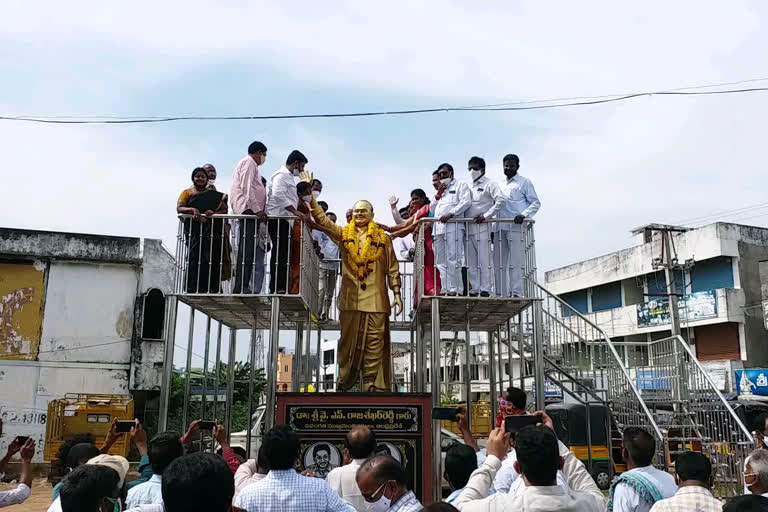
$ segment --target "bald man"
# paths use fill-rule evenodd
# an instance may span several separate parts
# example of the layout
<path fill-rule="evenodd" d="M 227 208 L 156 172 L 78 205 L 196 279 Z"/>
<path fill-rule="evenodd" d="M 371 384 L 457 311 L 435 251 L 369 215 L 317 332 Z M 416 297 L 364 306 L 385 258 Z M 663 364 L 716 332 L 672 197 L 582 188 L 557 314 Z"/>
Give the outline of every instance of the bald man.
<path fill-rule="evenodd" d="M 413 492 L 408 489 L 408 475 L 400 463 L 390 456 L 383 455 L 367 459 L 358 470 L 356 480 L 363 499 L 367 504 L 369 510 L 407 512 L 420 512 L 423 507 Z"/>
<path fill-rule="evenodd" d="M 366 460 L 374 454 L 377 445 L 375 433 L 365 426 L 356 426 L 349 431 L 344 440 L 344 450 L 346 458 L 353 461 L 344 466 L 333 469 L 326 477 L 326 481 L 333 491 L 350 504 L 359 512 L 364 512 L 369 510 L 356 482 L 356 475 L 358 470 Z"/>

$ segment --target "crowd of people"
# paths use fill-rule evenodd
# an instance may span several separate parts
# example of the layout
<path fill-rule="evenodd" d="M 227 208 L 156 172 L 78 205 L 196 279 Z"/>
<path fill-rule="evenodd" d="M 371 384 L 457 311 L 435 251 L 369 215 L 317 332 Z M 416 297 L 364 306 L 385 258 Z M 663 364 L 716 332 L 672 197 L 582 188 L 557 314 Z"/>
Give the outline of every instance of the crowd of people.
<path fill-rule="evenodd" d="M 552 420 L 543 410 L 533 413 L 537 423 L 511 433 L 499 424 L 489 435 L 485 447 L 481 449 L 469 429 L 462 409 L 456 417 L 465 443 L 455 443 L 446 450 L 443 476 L 450 486 L 450 494 L 441 502 L 423 506 L 413 491 L 413 478 L 399 461 L 378 451 L 376 433 L 364 425 L 354 427 L 344 436 L 344 465 L 317 474 L 311 467 L 300 473 L 300 443 L 296 432 L 286 425 L 278 425 L 264 434 L 256 459 L 246 460 L 245 454 L 229 446 L 226 427 L 217 422 L 211 434 L 219 448 L 217 454 L 201 452 L 199 420 L 192 422 L 184 436 L 169 430 L 149 438 L 137 419 L 129 437 L 141 457 L 137 474 L 129 475 L 129 462 L 123 457 L 107 453 L 117 437 L 115 425 L 100 448 L 90 436 L 76 436 L 62 445 L 53 470 L 64 476 L 54 488 L 48 512 L 332 512 L 373 511 L 377 512 L 456 511 L 478 512 L 525 511 L 550 512 L 768 512 L 768 449 L 755 449 L 746 460 L 744 470 L 745 493 L 724 503 L 712 496 L 713 468 L 709 458 L 700 452 L 685 452 L 676 457 L 673 474 L 654 468 L 655 438 L 639 427 L 623 429 L 623 457 L 629 468 L 614 479 L 606 498 L 584 465 L 557 437 Z M 21 454 L 21 474 L 17 488 L 0 492 L 0 507 L 22 503 L 30 494 L 35 446 L 32 440 L 17 436 L 0 462 L 0 472 L 15 454 Z M 509 387 L 502 416 L 528 414 L 524 391 Z"/>
<path fill-rule="evenodd" d="M 177 202 L 177 213 L 185 215 L 183 237 L 187 253 L 185 286 L 188 293 L 220 293 L 223 283 L 232 280 L 232 293 L 254 294 L 267 289 L 270 294 L 298 293 L 302 241 L 301 226 L 305 225 L 311 230 L 314 249 L 321 258 L 320 289 L 322 316 L 327 317 L 332 301 L 339 269 L 339 249 L 326 230 L 313 220 L 310 204 L 322 194 L 323 184 L 319 179 L 303 180 L 307 156 L 295 149 L 268 180 L 260 173 L 267 157 L 267 147 L 257 140 L 249 145 L 248 152 L 235 166 L 229 196 L 215 189 L 217 171 L 211 163 L 195 168 L 192 173 L 192 186 L 182 191 Z M 417 232 L 424 218 L 424 294 L 516 297 L 523 296 L 523 273 L 524 258 L 522 224 L 539 210 L 540 202 L 531 181 L 518 173 L 520 163 L 517 155 L 509 154 L 502 158 L 505 180 L 499 184 L 487 177 L 485 159 L 475 156 L 468 160 L 466 178 L 456 177 L 451 163 L 440 164 L 432 174 L 433 195 L 420 188 L 413 189 L 407 207 L 398 207 L 398 198 L 390 197 L 394 225 L 382 225 L 399 244 L 398 257 L 413 262 Z M 328 217 L 336 223 L 337 217 L 322 200 L 317 202 Z M 233 223 L 211 216 L 227 213 L 239 216 Z M 269 258 L 269 284 L 265 285 L 267 254 Z M 352 209 L 346 211 L 346 222 L 352 222 Z"/>

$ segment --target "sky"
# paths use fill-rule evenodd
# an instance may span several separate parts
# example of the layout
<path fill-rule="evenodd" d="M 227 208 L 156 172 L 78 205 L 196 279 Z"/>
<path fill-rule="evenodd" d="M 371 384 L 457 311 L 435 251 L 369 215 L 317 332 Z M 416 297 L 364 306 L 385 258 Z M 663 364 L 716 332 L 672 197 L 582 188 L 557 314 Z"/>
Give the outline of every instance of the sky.
<path fill-rule="evenodd" d="M 768 77 L 768 5 L 760 1 L 600 2 L 423 2 L 130 2 L 3 2 L 0 8 L 0 115 L 111 116 L 298 114 L 460 106 L 651 91 Z M 158 238 L 175 247 L 175 202 L 194 167 L 209 161 L 219 168 L 218 188 L 228 190 L 232 171 L 252 140 L 264 141 L 270 151 L 261 172 L 271 176 L 292 149 L 299 149 L 309 157 L 308 168 L 326 184 L 322 198 L 341 213 L 359 199 L 372 200 L 378 220 L 390 223 L 387 198 L 393 194 L 405 199 L 412 188 L 429 190 L 431 173 L 440 162 L 451 162 L 463 180 L 470 155 L 485 157 L 490 178 L 501 179 L 501 158 L 509 152 L 520 155 L 520 173 L 532 179 L 543 205 L 536 218 L 538 268 L 546 270 L 628 246 L 630 229 L 652 222 L 672 223 L 705 215 L 768 227 L 768 205 L 729 216 L 726 211 L 765 203 L 764 119 L 768 118 L 768 92 L 705 96 L 648 96 L 610 104 L 518 112 L 448 112 L 396 117 L 263 121 L 220 121 L 110 126 L 42 125 L 0 120 L 5 198 L 0 207 L 0 226 Z M 766 80 L 733 87 L 767 86 Z"/>

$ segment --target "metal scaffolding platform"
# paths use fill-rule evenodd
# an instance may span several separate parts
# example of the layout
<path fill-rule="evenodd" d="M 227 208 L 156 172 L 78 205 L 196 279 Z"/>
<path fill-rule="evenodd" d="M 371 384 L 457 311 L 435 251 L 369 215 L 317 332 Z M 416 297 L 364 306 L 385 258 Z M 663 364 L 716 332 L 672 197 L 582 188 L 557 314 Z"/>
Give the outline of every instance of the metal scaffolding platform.
<path fill-rule="evenodd" d="M 474 329 L 484 331 L 493 330 L 498 326 L 504 324 L 512 317 L 517 315 L 531 305 L 536 299 L 520 297 L 515 298 L 450 296 L 439 296 L 437 297 L 422 297 L 419 303 L 418 313 L 420 321 L 427 325 L 431 324 L 432 307 L 431 303 L 435 300 L 439 301 L 439 325 L 442 330 L 464 330 L 468 320 Z"/>
<path fill-rule="evenodd" d="M 301 295 L 235 295 L 213 294 L 178 294 L 178 300 L 233 329 L 271 329 L 271 316 L 272 300 L 278 296 L 280 300 L 280 329 L 295 329 L 299 323 L 306 323 L 308 317 L 309 307 Z"/>

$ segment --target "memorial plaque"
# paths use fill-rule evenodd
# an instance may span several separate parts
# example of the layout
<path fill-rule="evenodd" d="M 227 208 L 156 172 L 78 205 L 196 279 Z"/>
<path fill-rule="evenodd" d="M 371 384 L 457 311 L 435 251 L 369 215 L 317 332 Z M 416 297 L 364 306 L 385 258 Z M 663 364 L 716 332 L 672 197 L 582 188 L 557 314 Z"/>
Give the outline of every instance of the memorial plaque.
<path fill-rule="evenodd" d="M 319 478 L 325 478 L 331 470 L 344 464 L 344 436 L 354 425 L 365 425 L 375 431 L 377 440 L 376 454 L 391 455 L 402 464 L 409 476 L 409 486 L 419 498 L 429 500 L 431 493 L 431 398 L 425 394 L 297 393 L 279 393 L 277 399 L 277 421 L 291 426 L 298 434 L 300 441 L 298 468 L 302 471 L 311 469 Z"/>

